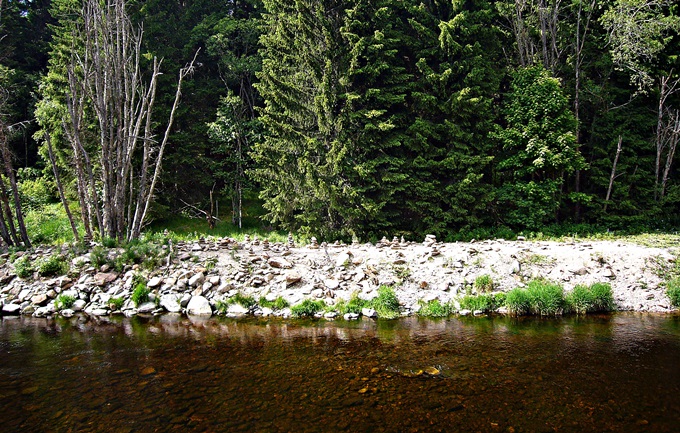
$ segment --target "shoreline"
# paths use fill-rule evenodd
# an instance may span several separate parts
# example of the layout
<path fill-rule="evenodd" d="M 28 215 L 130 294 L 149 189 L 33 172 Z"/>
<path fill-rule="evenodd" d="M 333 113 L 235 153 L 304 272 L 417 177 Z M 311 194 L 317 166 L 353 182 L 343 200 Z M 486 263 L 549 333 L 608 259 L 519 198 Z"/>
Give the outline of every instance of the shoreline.
<path fill-rule="evenodd" d="M 124 263 L 117 272 L 110 263 L 127 253 L 121 248 L 102 248 L 70 257 L 64 247 L 40 247 L 18 255 L 28 267 L 56 256 L 68 259 L 69 275 L 43 276 L 36 270 L 28 278 L 19 278 L 8 254 L 2 256 L 7 261 L 0 269 L 0 315 L 69 316 L 81 312 L 94 316 L 177 313 L 201 316 L 215 315 L 221 302 L 221 314 L 234 317 L 245 315 L 290 317 L 290 308 L 275 309 L 224 303 L 235 296 L 266 300 L 270 304 L 280 298 L 290 307 L 307 300 L 322 301 L 329 307 L 315 317 L 340 318 L 344 315 L 332 314 L 332 306 L 355 297 L 365 300 L 375 299 L 381 286 L 392 287 L 401 307 L 401 316 L 415 316 L 423 304 L 434 300 L 452 305 L 457 314 L 475 314 L 480 312 L 461 311 L 458 301 L 467 294 L 475 294 L 479 291 L 475 281 L 481 277 L 491 284 L 489 293 L 505 293 L 514 288 L 523 287 L 532 279 L 542 278 L 560 284 L 568 294 L 575 286 L 608 283 L 612 289 L 615 311 L 667 313 L 676 311 L 666 294 L 662 276 L 664 267 L 675 265 L 675 248 L 647 247 L 623 241 L 588 241 L 574 242 L 493 240 L 462 243 L 440 243 L 431 235 L 421 243 L 384 239 L 376 244 L 322 244 L 296 245 L 292 242 L 271 244 L 254 238 L 238 242 L 228 237 L 158 246 L 155 268 L 147 269 L 146 263 Z M 135 288 L 141 281 L 148 290 L 148 302 L 133 303 Z M 107 263 L 96 266 L 97 254 L 106 254 Z M 67 298 L 73 298 L 73 304 L 65 308 L 59 304 Z M 370 317 L 376 313 L 370 310 L 363 313 Z M 354 314 L 344 319 L 355 319 L 359 315 Z"/>

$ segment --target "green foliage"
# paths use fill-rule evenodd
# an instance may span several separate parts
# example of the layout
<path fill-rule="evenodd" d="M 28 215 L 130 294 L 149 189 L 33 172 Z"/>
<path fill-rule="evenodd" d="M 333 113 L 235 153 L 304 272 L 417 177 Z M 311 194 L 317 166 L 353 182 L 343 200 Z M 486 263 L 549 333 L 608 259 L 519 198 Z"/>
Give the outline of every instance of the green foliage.
<path fill-rule="evenodd" d="M 66 309 L 70 309 L 74 304 L 76 300 L 74 296 L 63 294 L 57 295 L 54 305 L 56 310 L 59 311 Z"/>
<path fill-rule="evenodd" d="M 374 309 L 378 315 L 379 318 L 392 319 L 399 317 L 400 313 L 400 305 L 397 297 L 393 289 L 387 286 L 380 286 L 378 290 L 378 296 L 370 301 L 370 307 Z"/>
<path fill-rule="evenodd" d="M 360 314 L 362 309 L 370 307 L 370 302 L 362 299 L 358 297 L 357 293 L 353 293 L 348 301 L 342 300 L 338 302 L 331 308 L 335 311 L 342 315 L 349 313 Z"/>
<path fill-rule="evenodd" d="M 136 275 L 135 277 L 140 277 L 138 278 L 133 278 L 134 289 L 131 298 L 134 303 L 137 307 L 142 304 L 149 301 L 150 289 L 147 287 L 146 282 L 143 278 Z"/>
<path fill-rule="evenodd" d="M 74 241 L 70 223 L 61 204 L 53 203 L 49 203 L 36 207 L 32 207 L 27 210 L 24 216 L 27 230 L 34 244 L 47 244 L 58 245 Z M 81 222 L 76 222 L 78 227 L 82 226 Z"/>
<path fill-rule="evenodd" d="M 122 308 L 125 302 L 124 298 L 120 297 L 112 297 L 109 301 L 109 305 L 112 310 L 116 311 L 120 311 Z"/>
<path fill-rule="evenodd" d="M 475 311 L 490 312 L 496 310 L 502 304 L 502 300 L 493 294 L 483 294 L 479 295 L 465 295 L 460 301 L 460 308 Z"/>
<path fill-rule="evenodd" d="M 141 240 L 134 240 L 124 245 L 122 253 L 115 258 L 114 265 L 117 271 L 122 271 L 126 265 L 139 264 L 143 269 L 152 270 L 163 264 L 165 260 L 165 255 L 160 246 L 152 242 Z"/>
<path fill-rule="evenodd" d="M 109 251 L 102 246 L 96 245 L 98 246 L 93 247 L 89 254 L 90 254 L 90 262 L 98 268 L 105 264 L 114 264 L 109 258 Z"/>
<path fill-rule="evenodd" d="M 490 275 L 481 275 L 476 278 L 474 282 L 474 287 L 477 293 L 488 293 L 492 291 L 494 286 L 493 280 Z"/>
<path fill-rule="evenodd" d="M 526 289 L 516 288 L 509 291 L 506 295 L 505 305 L 508 310 L 511 314 L 520 315 L 524 315 L 528 314 L 531 310 L 531 297 Z"/>
<path fill-rule="evenodd" d="M 428 302 L 418 301 L 421 307 L 417 314 L 422 317 L 430 317 L 434 318 L 443 317 L 447 317 L 451 315 L 454 311 L 454 307 L 450 303 L 446 303 L 442 304 L 437 298 Z"/>
<path fill-rule="evenodd" d="M 325 308 L 325 304 L 322 300 L 318 300 L 314 301 L 309 299 L 307 299 L 299 304 L 295 305 L 291 307 L 291 315 L 295 318 L 312 317 L 316 314 L 320 312 Z"/>
<path fill-rule="evenodd" d="M 247 309 L 253 308 L 257 303 L 253 296 L 245 295 L 239 292 L 233 296 L 228 299 L 228 305 L 234 304 L 238 304 Z"/>
<path fill-rule="evenodd" d="M 606 283 L 595 283 L 589 287 L 581 286 L 577 286 L 565 297 L 565 310 L 573 312 L 577 314 L 584 314 L 594 312 L 607 312 L 613 310 L 614 306 L 614 302 L 612 290 L 610 284 Z"/>
<path fill-rule="evenodd" d="M 66 258 L 58 254 L 54 254 L 42 259 L 37 261 L 37 269 L 38 273 L 42 276 L 48 276 L 61 275 L 67 273 L 69 268 Z"/>
<path fill-rule="evenodd" d="M 610 283 L 595 283 L 589 287 L 593 295 L 593 304 L 592 311 L 597 312 L 599 311 L 604 312 L 612 311 L 614 308 L 614 299 L 612 289 Z"/>
<path fill-rule="evenodd" d="M 562 286 L 545 280 L 533 280 L 527 285 L 527 289 L 530 301 L 531 311 L 534 314 L 543 316 L 560 314 L 563 310 L 564 306 L 564 294 Z"/>
<path fill-rule="evenodd" d="M 666 284 L 666 293 L 670 300 L 672 306 L 676 307 L 680 307 L 680 279 L 675 279 L 670 280 Z"/>
<path fill-rule="evenodd" d="M 576 122 L 568 100 L 563 91 L 558 80 L 542 67 L 529 67 L 516 70 L 513 74 L 512 86 L 504 106 L 505 128 L 498 126 L 493 135 L 502 145 L 503 151 L 498 164 L 500 186 L 498 190 L 498 199 L 505 214 L 505 220 L 509 225 L 534 229 L 540 228 L 552 221 L 562 199 L 559 195 L 563 181 L 563 175 L 585 167 L 584 161 L 577 148 L 574 133 Z"/>
<path fill-rule="evenodd" d="M 32 276 L 35 271 L 34 264 L 27 255 L 23 255 L 15 260 L 13 263 L 15 270 L 16 275 L 20 278 L 26 279 Z"/>
<path fill-rule="evenodd" d="M 269 301 L 263 296 L 259 298 L 258 303 L 261 307 L 265 308 L 269 308 L 275 311 L 279 311 L 289 307 L 290 306 L 289 302 L 279 295 L 274 301 Z"/>

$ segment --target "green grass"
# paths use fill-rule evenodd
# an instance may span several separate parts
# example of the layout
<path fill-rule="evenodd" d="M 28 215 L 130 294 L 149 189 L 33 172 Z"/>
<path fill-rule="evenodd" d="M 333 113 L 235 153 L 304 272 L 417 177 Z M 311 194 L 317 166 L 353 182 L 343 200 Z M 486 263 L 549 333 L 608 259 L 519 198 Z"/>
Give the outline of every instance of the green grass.
<path fill-rule="evenodd" d="M 35 271 L 33 264 L 27 255 L 24 255 L 14 260 L 13 264 L 15 269 L 16 275 L 20 278 L 25 279 L 31 277 Z"/>
<path fill-rule="evenodd" d="M 370 301 L 370 307 L 374 309 L 378 315 L 379 318 L 390 319 L 396 318 L 400 316 L 400 305 L 393 288 L 386 286 L 381 286 L 378 290 L 378 296 Z"/>
<path fill-rule="evenodd" d="M 142 304 L 149 301 L 150 289 L 146 285 L 146 281 L 140 281 L 135 284 L 133 292 L 131 298 L 134 303 L 137 307 Z"/>
<path fill-rule="evenodd" d="M 239 230 L 237 226 L 228 221 L 223 220 L 216 223 L 215 228 L 211 230 L 204 219 L 192 218 L 181 216 L 174 216 L 174 217 L 162 220 L 155 221 L 149 228 L 149 234 L 158 234 L 167 230 L 170 237 L 176 240 L 195 240 L 201 237 L 213 236 L 214 237 L 227 237 L 242 241 L 247 233 L 252 239 L 256 235 L 261 240 L 267 238 L 271 242 L 286 242 L 288 233 L 283 231 L 274 231 L 265 229 L 260 227 L 261 222 L 252 218 L 244 220 L 244 228 Z"/>
<path fill-rule="evenodd" d="M 240 305 L 245 308 L 249 310 L 256 306 L 258 303 L 253 296 L 245 295 L 239 292 L 229 298 L 221 300 L 216 303 L 216 308 L 219 312 L 224 313 L 228 310 L 229 306 L 235 304 Z M 261 302 L 264 298 L 260 298 Z"/>
<path fill-rule="evenodd" d="M 359 298 L 357 294 L 353 293 L 348 301 L 342 300 L 338 301 L 334 306 L 330 306 L 331 309 L 339 314 L 343 315 L 349 313 L 360 314 L 362 309 L 370 307 L 370 302 Z"/>
<path fill-rule="evenodd" d="M 527 287 L 530 303 L 532 313 L 541 316 L 556 315 L 562 312 L 564 307 L 564 292 L 561 285 L 544 280 L 538 279 L 530 281 Z"/>
<path fill-rule="evenodd" d="M 56 310 L 59 311 L 66 309 L 70 309 L 74 305 L 76 298 L 70 295 L 60 294 L 56 299 L 54 305 Z"/>
<path fill-rule="evenodd" d="M 475 278 L 474 287 L 477 293 L 489 293 L 493 291 L 494 284 L 491 276 L 487 275 L 481 275 Z"/>
<path fill-rule="evenodd" d="M 676 307 L 680 307 L 680 279 L 677 278 L 667 281 L 666 286 L 666 293 L 670 300 L 672 306 Z"/>
<path fill-rule="evenodd" d="M 291 307 L 291 314 L 294 318 L 313 317 L 315 314 L 324 310 L 326 306 L 325 302 L 321 300 L 314 301 L 309 299 L 307 299 L 298 304 Z"/>
<path fill-rule="evenodd" d="M 49 276 L 62 275 L 68 273 L 69 267 L 65 257 L 55 254 L 48 257 L 41 258 L 37 262 L 37 269 L 38 273 L 42 276 Z"/>
<path fill-rule="evenodd" d="M 109 306 L 110 306 L 112 310 L 121 310 L 123 306 L 125 301 L 124 298 L 120 297 L 114 297 L 109 300 Z"/>
<path fill-rule="evenodd" d="M 528 291 L 525 289 L 520 288 L 516 288 L 509 291 L 506 295 L 505 305 L 508 310 L 511 314 L 520 315 L 526 315 L 530 313 L 531 309 L 531 300 Z"/>
<path fill-rule="evenodd" d="M 487 312 L 494 311 L 502 305 L 503 297 L 501 296 L 490 294 L 482 294 L 478 295 L 465 295 L 460 301 L 460 308 L 463 310 L 480 311 Z"/>
<path fill-rule="evenodd" d="M 37 245 L 40 244 L 59 245 L 74 241 L 73 233 L 68 219 L 61 203 L 49 203 L 38 207 L 27 209 L 24 216 L 27 230 L 32 243 Z M 76 209 L 75 203 L 71 203 L 71 209 L 74 213 L 75 222 L 80 234 L 83 235 L 82 223 Z"/>
<path fill-rule="evenodd" d="M 263 296 L 259 298 L 258 303 L 260 307 L 265 308 L 269 308 L 275 311 L 279 311 L 289 307 L 290 306 L 289 302 L 279 295 L 274 301 L 269 301 Z"/>
<path fill-rule="evenodd" d="M 450 303 L 446 303 L 442 304 L 437 298 L 428 302 L 418 301 L 421 307 L 417 314 L 422 317 L 428 317 L 432 318 L 447 317 L 454 313 L 454 307 Z"/>

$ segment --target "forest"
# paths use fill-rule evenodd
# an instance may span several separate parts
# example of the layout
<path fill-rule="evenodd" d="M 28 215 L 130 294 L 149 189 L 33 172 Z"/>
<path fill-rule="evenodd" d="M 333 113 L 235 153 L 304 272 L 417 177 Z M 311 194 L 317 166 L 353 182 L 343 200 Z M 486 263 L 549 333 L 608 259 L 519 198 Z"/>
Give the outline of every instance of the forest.
<path fill-rule="evenodd" d="M 412 238 L 432 234 L 443 240 L 547 231 L 552 227 L 586 231 L 678 230 L 680 183 L 676 150 L 680 137 L 680 5 L 671 0 L 0 0 L 0 235 L 7 246 L 50 241 L 33 228 L 64 216 L 73 238 L 134 240 L 151 224 L 182 214 L 200 215 L 207 227 L 218 222 L 286 231 L 317 237 L 368 240 L 400 234 Z"/>

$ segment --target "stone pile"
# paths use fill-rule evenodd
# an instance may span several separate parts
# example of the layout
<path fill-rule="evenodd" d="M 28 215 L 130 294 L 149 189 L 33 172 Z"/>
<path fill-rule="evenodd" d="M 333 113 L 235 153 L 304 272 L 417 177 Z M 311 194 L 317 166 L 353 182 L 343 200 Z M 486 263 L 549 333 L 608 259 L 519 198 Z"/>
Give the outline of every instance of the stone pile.
<path fill-rule="evenodd" d="M 661 280 L 648 265 L 653 259 L 674 260 L 674 256 L 666 250 L 611 243 L 569 245 L 550 243 L 483 241 L 473 244 L 439 244 L 434 236 L 428 235 L 422 244 L 408 243 L 403 239 L 382 240 L 374 246 L 354 243 L 349 247 L 339 242 L 326 249 L 319 249 L 318 241 L 313 238 L 307 247 L 291 248 L 290 236 L 286 244 L 274 244 L 247 237 L 241 244 L 232 239 L 202 240 L 171 245 L 166 249 L 169 259 L 156 269 L 148 270 L 136 265 L 128 265 L 120 272 L 107 268 L 93 266 L 90 253 L 73 258 L 68 276 L 18 278 L 8 256 L 3 257 L 7 261 L 0 269 L 0 315 L 29 314 L 39 317 L 59 314 L 66 317 L 83 313 L 95 316 L 174 313 L 206 315 L 215 314 L 218 303 L 238 294 L 271 300 L 282 297 L 293 306 L 305 299 L 321 299 L 331 305 L 356 295 L 364 299 L 373 299 L 381 285 L 393 286 L 406 315 L 418 311 L 420 301 L 438 300 L 442 302 L 454 301 L 473 290 L 476 277 L 489 274 L 497 291 L 507 291 L 537 276 L 560 282 L 568 290 L 579 284 L 610 282 L 619 309 L 644 311 L 671 311 Z M 148 302 L 134 303 L 131 297 L 139 280 L 144 280 L 150 292 Z M 59 251 L 53 249 L 37 249 L 26 254 L 32 262 Z M 271 310 L 255 309 L 256 314 L 272 314 Z M 240 314 L 237 307 L 229 307 L 228 314 Z M 68 309 L 59 304 L 66 299 L 70 299 Z M 111 249 L 109 255 L 121 254 L 119 250 Z M 290 310 L 283 310 L 277 314 L 288 315 Z"/>

